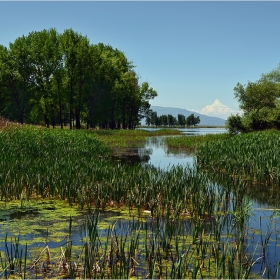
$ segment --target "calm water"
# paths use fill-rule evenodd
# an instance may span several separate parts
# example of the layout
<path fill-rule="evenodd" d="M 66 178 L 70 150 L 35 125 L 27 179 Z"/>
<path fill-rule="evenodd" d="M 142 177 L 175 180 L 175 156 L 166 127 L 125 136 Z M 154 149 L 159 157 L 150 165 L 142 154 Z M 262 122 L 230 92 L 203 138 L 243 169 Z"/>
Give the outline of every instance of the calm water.
<path fill-rule="evenodd" d="M 187 164 L 192 165 L 194 161 L 194 157 L 193 154 L 188 154 L 184 152 L 173 151 L 167 148 L 167 147 L 164 143 L 164 139 L 167 137 L 182 137 L 180 136 L 161 136 L 157 137 L 149 137 L 146 143 L 144 148 L 139 148 L 138 152 L 140 156 L 140 161 L 148 163 L 161 168 L 165 169 L 173 165 L 177 165 L 179 164 L 183 165 Z M 178 129 L 186 135 L 190 136 L 212 134 L 224 133 L 227 131 L 223 128 L 184 128 L 182 129 Z M 146 130 L 155 131 L 160 129 L 155 128 L 145 129 Z M 149 155 L 149 158 L 143 158 L 142 154 L 143 155 Z"/>

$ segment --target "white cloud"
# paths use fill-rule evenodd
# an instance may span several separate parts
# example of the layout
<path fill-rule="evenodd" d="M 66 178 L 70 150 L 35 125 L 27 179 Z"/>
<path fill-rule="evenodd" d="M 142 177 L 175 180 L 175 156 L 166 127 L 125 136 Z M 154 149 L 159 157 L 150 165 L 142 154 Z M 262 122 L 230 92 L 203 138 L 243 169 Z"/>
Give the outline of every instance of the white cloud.
<path fill-rule="evenodd" d="M 213 104 L 205 106 L 200 112 L 200 113 L 205 115 L 218 117 L 226 119 L 229 116 L 233 113 L 235 112 L 229 108 L 227 105 L 222 104 L 218 99 L 216 99 Z"/>

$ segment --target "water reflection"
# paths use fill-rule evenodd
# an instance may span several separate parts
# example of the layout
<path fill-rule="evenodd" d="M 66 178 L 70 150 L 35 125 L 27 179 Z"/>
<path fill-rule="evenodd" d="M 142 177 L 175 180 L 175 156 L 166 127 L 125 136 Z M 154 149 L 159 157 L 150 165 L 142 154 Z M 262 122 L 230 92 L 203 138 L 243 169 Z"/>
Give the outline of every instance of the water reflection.
<path fill-rule="evenodd" d="M 144 162 L 148 162 L 150 159 L 150 155 L 152 154 L 152 150 L 148 148 L 144 148 L 132 147 L 130 148 L 119 148 L 117 151 L 116 150 L 112 156 L 112 158 L 114 161 L 118 161 L 122 163 L 129 163 L 136 164 Z"/>
<path fill-rule="evenodd" d="M 144 164 L 150 164 L 156 167 L 159 167 L 163 169 L 166 169 L 174 165 L 193 165 L 194 161 L 194 155 L 185 151 L 181 151 L 177 149 L 171 149 L 166 146 L 164 142 L 166 137 L 182 137 L 180 136 L 172 136 L 168 136 L 148 137 L 144 147 L 121 148 L 112 155 L 113 160 L 122 162 L 123 163 L 127 162 L 135 164 L 141 163 Z M 189 136 L 200 135 L 213 134 L 224 133 L 227 131 L 223 128 L 179 128 L 178 130 Z M 161 128 L 141 128 L 148 131 L 156 131 Z"/>
<path fill-rule="evenodd" d="M 200 135 L 213 134 L 224 133 L 228 131 L 224 128 L 175 128 L 178 130 L 182 132 L 186 135 Z M 148 131 L 157 131 L 161 129 L 162 128 L 149 128 L 145 127 L 147 128 L 138 128 L 140 129 Z"/>
<path fill-rule="evenodd" d="M 164 141 L 166 137 L 171 137 L 169 136 L 161 136 L 157 137 L 149 137 L 145 145 L 145 148 L 153 152 L 150 154 L 150 158 L 148 162 L 148 164 L 165 169 L 170 167 L 174 165 L 184 165 L 188 164 L 192 165 L 194 161 L 193 158 L 193 154 L 182 151 L 174 150 L 170 149 L 165 145 Z"/>
<path fill-rule="evenodd" d="M 178 150 L 179 149 L 169 149 L 164 143 L 165 138 L 171 136 L 160 136 L 156 137 L 148 137 L 144 147 L 121 148 L 114 152 L 112 159 L 119 162 L 124 163 L 140 164 L 138 163 L 153 165 L 155 167 L 159 167 L 165 169 L 175 165 L 193 164 L 193 154 Z"/>
<path fill-rule="evenodd" d="M 191 135 L 189 136 L 198 135 L 215 134 L 225 133 L 228 131 L 224 128 L 184 128 L 180 129 L 177 129 L 182 132 L 186 135 Z"/>
<path fill-rule="evenodd" d="M 182 137 L 179 135 L 175 136 L 174 135 L 170 136 L 162 136 L 148 137 L 144 147 L 122 148 L 115 152 L 112 158 L 116 161 L 134 163 L 143 163 L 150 164 L 156 167 L 159 167 L 163 169 L 166 169 L 174 165 L 193 165 L 194 161 L 194 154 L 192 153 L 176 149 L 171 149 L 166 146 L 164 142 L 166 137 Z M 225 133 L 227 131 L 223 128 L 183 128 L 177 130 L 181 131 L 185 135 L 193 136 L 198 135 Z M 156 131 L 161 128 L 143 128 L 144 130 L 151 131 Z"/>

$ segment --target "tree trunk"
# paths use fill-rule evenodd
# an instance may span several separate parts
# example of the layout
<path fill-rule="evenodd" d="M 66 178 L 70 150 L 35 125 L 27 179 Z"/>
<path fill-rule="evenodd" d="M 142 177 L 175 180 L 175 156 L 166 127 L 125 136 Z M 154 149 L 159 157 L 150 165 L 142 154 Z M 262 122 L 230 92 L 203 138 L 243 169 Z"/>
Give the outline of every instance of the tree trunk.
<path fill-rule="evenodd" d="M 75 113 L 76 117 L 76 129 L 80 129 L 81 127 L 80 114 L 80 110 L 77 105 L 76 110 L 76 115 Z"/>
<path fill-rule="evenodd" d="M 63 129 L 63 125 L 62 112 L 62 104 L 60 99 L 59 102 L 59 117 L 60 125 L 61 129 Z"/>
<path fill-rule="evenodd" d="M 126 129 L 126 110 L 125 101 L 126 101 L 124 98 L 123 103 L 122 118 L 122 125 L 123 129 Z"/>
<path fill-rule="evenodd" d="M 45 113 L 44 116 L 45 120 L 45 124 L 48 129 L 49 127 L 49 119 L 47 115 L 47 113 Z"/>

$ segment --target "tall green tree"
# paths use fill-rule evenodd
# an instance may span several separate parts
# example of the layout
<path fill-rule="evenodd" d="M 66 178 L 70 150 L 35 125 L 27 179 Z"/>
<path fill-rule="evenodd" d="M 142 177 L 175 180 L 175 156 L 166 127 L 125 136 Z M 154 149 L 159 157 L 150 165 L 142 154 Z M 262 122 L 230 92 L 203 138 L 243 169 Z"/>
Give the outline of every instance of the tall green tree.
<path fill-rule="evenodd" d="M 89 120 L 92 126 L 97 124 L 101 127 L 106 128 L 115 128 L 117 120 L 120 124 L 121 112 L 120 114 L 121 109 L 119 108 L 123 102 L 128 85 L 127 84 L 127 76 L 123 74 L 128 73 L 128 62 L 123 53 L 116 49 L 114 49 L 109 45 L 105 45 L 101 43 L 92 47 L 93 61 L 93 88 L 92 88 L 90 101 L 88 104 Z"/>
<path fill-rule="evenodd" d="M 233 133 L 261 130 L 269 128 L 276 128 L 280 127 L 280 113 L 279 108 L 280 86 L 280 66 L 279 66 L 267 74 L 263 74 L 260 79 L 255 82 L 248 82 L 245 86 L 238 83 L 234 89 L 234 94 L 239 103 L 240 108 L 243 112 L 243 116 L 230 116 L 227 121 L 227 126 L 230 132 Z"/>
<path fill-rule="evenodd" d="M 175 117 L 170 114 L 168 114 L 167 117 L 168 126 L 175 126 L 177 124 L 177 120 L 176 117 Z"/>
<path fill-rule="evenodd" d="M 141 84 L 132 64 L 121 51 L 104 44 L 91 45 L 86 37 L 70 29 L 65 30 L 61 35 L 54 29 L 30 32 L 27 36 L 18 37 L 14 43 L 10 44 L 10 49 L 0 46 L 0 96 L 3 101 L 0 107 L 1 113 L 13 120 L 37 123 L 44 123 L 48 127 L 60 123 L 61 129 L 65 124 L 70 124 L 70 128 L 81 128 L 82 123 L 86 123 L 88 128 L 96 126 L 103 128 L 125 128 L 133 129 L 150 109 L 149 101 L 157 96 L 157 92 L 146 82 Z"/>
<path fill-rule="evenodd" d="M 68 104 L 70 129 L 74 128 L 74 120 L 77 128 L 81 128 L 81 112 L 83 109 L 87 100 L 86 95 L 88 87 L 87 84 L 90 69 L 90 63 L 92 63 L 90 57 L 89 40 L 85 37 L 75 32 L 71 29 L 66 29 L 63 34 L 59 36 L 59 41 L 60 45 L 63 55 L 63 63 L 65 68 L 65 72 L 64 81 L 66 89 Z"/>
<path fill-rule="evenodd" d="M 189 126 L 194 126 L 200 123 L 200 118 L 199 116 L 195 117 L 194 114 L 189 115 L 186 119 L 186 124 Z"/>
<path fill-rule="evenodd" d="M 52 81 L 58 70 L 61 66 L 62 55 L 59 51 L 58 35 L 55 29 L 51 29 L 49 30 L 44 30 L 37 32 L 33 32 L 29 33 L 28 38 L 30 41 L 30 58 L 33 66 L 32 77 L 33 86 L 32 111 L 35 121 L 40 120 L 40 115 L 42 115 L 46 126 L 49 127 L 51 123 L 54 127 L 58 116 L 59 109 L 59 105 L 52 87 Z"/>
<path fill-rule="evenodd" d="M 184 115 L 180 114 L 178 114 L 178 125 L 183 126 L 185 126 L 186 122 L 186 119 Z"/>
<path fill-rule="evenodd" d="M 6 118 L 9 111 L 8 108 L 13 106 L 12 105 L 11 94 L 12 90 L 12 86 L 14 83 L 15 76 L 13 74 L 12 76 L 11 66 L 11 62 L 8 49 L 0 44 L 0 101 L 1 99 L 0 106 L 0 116 L 5 116 Z"/>
<path fill-rule="evenodd" d="M 157 112 L 153 111 L 151 113 L 151 125 L 159 126 L 158 125 L 158 119 Z"/>
<path fill-rule="evenodd" d="M 30 95 L 32 90 L 33 84 L 33 79 L 32 74 L 34 69 L 34 65 L 32 64 L 31 55 L 30 38 L 23 36 L 16 39 L 14 43 L 10 43 L 10 47 L 8 61 L 8 73 L 7 82 L 9 85 L 10 100 L 9 107 L 9 111 L 12 115 L 11 118 L 20 122 L 20 123 L 24 123 L 25 120 L 29 121 L 30 111 Z"/>
<path fill-rule="evenodd" d="M 147 112 L 149 112 L 150 108 L 151 105 L 150 105 L 149 101 L 154 99 L 154 98 L 158 96 L 158 94 L 156 90 L 152 88 L 148 82 L 144 82 L 138 87 L 140 87 L 138 107 L 137 108 L 139 113 L 138 114 L 136 122 L 138 122 L 143 118 L 144 118 Z"/>
<path fill-rule="evenodd" d="M 234 89 L 234 94 L 237 99 L 239 103 L 240 109 L 242 109 L 245 114 L 255 109 L 258 110 L 264 107 L 271 108 L 275 108 L 276 97 L 279 97 L 279 89 L 277 85 L 273 82 L 264 78 L 254 82 L 250 82 L 246 85 L 241 85 L 243 84 L 238 83 Z"/>

